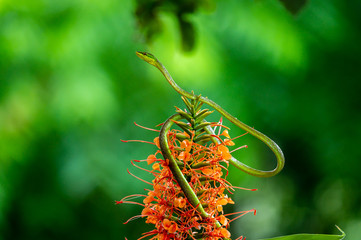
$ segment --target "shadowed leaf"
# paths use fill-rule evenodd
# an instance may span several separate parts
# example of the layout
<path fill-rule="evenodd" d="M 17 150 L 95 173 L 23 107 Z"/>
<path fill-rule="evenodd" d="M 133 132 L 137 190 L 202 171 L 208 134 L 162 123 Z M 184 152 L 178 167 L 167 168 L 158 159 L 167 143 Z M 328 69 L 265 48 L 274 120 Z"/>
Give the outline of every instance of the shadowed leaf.
<path fill-rule="evenodd" d="M 306 5 L 307 1 L 308 0 L 280 0 L 287 10 L 294 15 L 295 15 Z"/>
<path fill-rule="evenodd" d="M 339 235 L 321 234 L 297 234 L 285 236 L 278 237 L 266 239 L 261 239 L 264 240 L 341 240 L 345 237 L 345 233 L 337 226 L 338 230 L 343 234 Z"/>

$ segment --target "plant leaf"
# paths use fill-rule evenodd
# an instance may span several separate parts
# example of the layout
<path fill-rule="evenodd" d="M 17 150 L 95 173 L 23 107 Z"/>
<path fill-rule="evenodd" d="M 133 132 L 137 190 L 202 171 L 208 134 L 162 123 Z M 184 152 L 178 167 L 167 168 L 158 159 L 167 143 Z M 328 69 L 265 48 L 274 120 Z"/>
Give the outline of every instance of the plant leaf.
<path fill-rule="evenodd" d="M 307 3 L 307 0 L 280 0 L 284 6 L 288 11 L 294 15 L 298 15 L 297 14 L 302 8 L 304 8 Z"/>
<path fill-rule="evenodd" d="M 341 235 L 320 234 L 297 234 L 285 236 L 278 237 L 266 239 L 261 239 L 264 240 L 342 240 L 345 236 L 346 235 L 336 224 L 336 226 L 341 233 Z"/>

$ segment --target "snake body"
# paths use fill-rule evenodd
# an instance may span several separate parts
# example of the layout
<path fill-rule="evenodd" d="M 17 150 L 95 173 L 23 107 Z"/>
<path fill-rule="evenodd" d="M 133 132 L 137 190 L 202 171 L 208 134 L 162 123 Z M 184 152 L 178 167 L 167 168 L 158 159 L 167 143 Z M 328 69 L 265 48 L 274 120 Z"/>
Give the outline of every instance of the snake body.
<path fill-rule="evenodd" d="M 234 117 L 216 103 L 208 98 L 200 96 L 199 101 L 209 105 L 234 124 L 257 138 L 263 142 L 272 150 L 276 157 L 277 165 L 274 169 L 269 171 L 265 171 L 253 168 L 241 162 L 233 157 L 229 160 L 232 165 L 244 172 L 251 175 L 258 177 L 269 177 L 273 176 L 277 174 L 282 170 L 284 166 L 285 160 L 283 153 L 279 146 L 271 139 L 264 134 L 249 126 Z M 140 52 L 136 52 L 138 57 L 157 68 L 164 76 L 170 85 L 181 95 L 187 98 L 196 100 L 197 96 L 184 90 L 178 86 L 162 63 L 153 55 L 149 53 L 145 52 Z M 206 130 L 209 134 L 213 134 L 211 127 L 207 126 Z M 218 143 L 219 140 L 216 138 L 212 138 L 212 142 Z M 166 147 L 166 143 L 164 142 L 164 147 Z"/>

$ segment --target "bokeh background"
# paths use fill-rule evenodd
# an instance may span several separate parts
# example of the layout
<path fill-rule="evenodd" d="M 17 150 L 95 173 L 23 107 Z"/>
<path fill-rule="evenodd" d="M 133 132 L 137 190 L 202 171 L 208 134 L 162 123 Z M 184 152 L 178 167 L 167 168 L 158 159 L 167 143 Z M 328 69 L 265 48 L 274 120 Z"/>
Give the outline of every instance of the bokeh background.
<path fill-rule="evenodd" d="M 357 0 L 310 0 L 294 15 L 278 0 L 183 1 L 65 0 L 61 1 L 39 0 L 0 0 L 0 239 L 125 239 L 137 239 L 145 231 L 151 229 L 142 218 L 123 225 L 128 218 L 140 213 L 140 206 L 115 205 L 115 201 L 129 194 L 142 193 L 146 185 L 127 174 L 126 168 L 148 180 L 150 176 L 131 166 L 130 159 L 143 159 L 155 151 L 154 146 L 138 143 L 121 143 L 118 139 L 140 139 L 152 141 L 154 133 L 135 127 L 133 121 L 152 128 L 174 113 L 174 106 L 183 107 L 180 97 L 171 89 L 157 70 L 136 57 L 135 51 L 139 50 L 152 52 L 164 63 L 179 85 L 214 100 L 238 118 L 273 138 L 283 150 L 286 157 L 285 169 L 278 176 L 267 179 L 251 177 L 231 167 L 229 179 L 234 185 L 260 189 L 256 192 L 238 191 L 233 197 L 237 203 L 228 211 L 238 211 L 257 208 L 257 216 L 247 215 L 234 222 L 231 231 L 234 238 L 244 234 L 250 240 L 295 233 L 337 233 L 336 224 L 348 234 L 347 239 L 359 239 L 361 232 L 361 162 L 360 140 L 361 132 L 361 114 L 360 110 L 361 90 L 361 2 Z M 249 165 L 270 170 L 275 166 L 273 154 L 261 143 L 248 135 L 238 140 L 236 144 L 247 144 L 249 149 L 236 152 L 235 156 Z M 231 126 L 231 135 L 236 136 L 243 132 Z M 216 121 L 220 116 L 216 114 L 210 119 Z"/>

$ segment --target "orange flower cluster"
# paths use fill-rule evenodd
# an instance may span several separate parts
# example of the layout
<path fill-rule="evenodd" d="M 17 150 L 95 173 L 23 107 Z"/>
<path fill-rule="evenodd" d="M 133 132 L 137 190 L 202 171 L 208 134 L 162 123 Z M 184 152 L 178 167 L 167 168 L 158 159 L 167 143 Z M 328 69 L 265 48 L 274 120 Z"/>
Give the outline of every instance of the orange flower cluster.
<path fill-rule="evenodd" d="M 219 144 L 210 143 L 201 145 L 194 142 L 190 136 L 186 133 L 178 130 L 171 130 L 168 134 L 168 138 L 169 148 L 173 156 L 192 189 L 197 195 L 200 203 L 209 217 L 205 218 L 191 205 L 175 179 L 169 167 L 169 159 L 163 160 L 159 144 L 159 137 L 155 138 L 154 142 L 158 149 L 155 154 L 149 155 L 145 161 L 152 166 L 152 170 L 146 170 L 154 175 L 154 180 L 151 182 L 153 189 L 145 189 L 149 192 L 144 197 L 143 204 L 135 203 L 144 206 L 144 208 L 140 216 L 146 218 L 146 223 L 155 224 L 155 229 L 144 234 L 140 239 L 148 237 L 151 239 L 167 240 L 202 239 L 212 240 L 223 239 L 229 239 L 231 235 L 227 229 L 230 222 L 243 215 L 249 212 L 256 212 L 252 210 L 236 213 L 224 214 L 223 207 L 228 204 L 234 204 L 234 201 L 225 193 L 234 191 L 234 187 L 226 180 L 228 161 L 231 157 L 228 147 L 234 145 L 226 129 L 221 134 L 215 135 L 222 142 Z M 231 219 L 227 217 L 234 214 L 238 214 L 237 218 Z M 123 200 L 116 203 L 123 203 L 128 202 Z"/>

